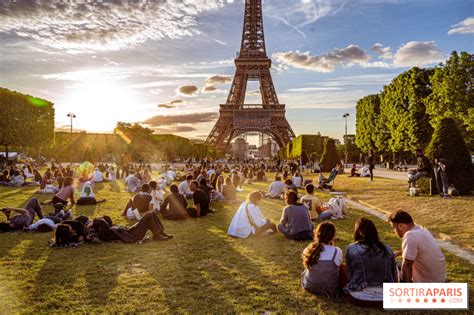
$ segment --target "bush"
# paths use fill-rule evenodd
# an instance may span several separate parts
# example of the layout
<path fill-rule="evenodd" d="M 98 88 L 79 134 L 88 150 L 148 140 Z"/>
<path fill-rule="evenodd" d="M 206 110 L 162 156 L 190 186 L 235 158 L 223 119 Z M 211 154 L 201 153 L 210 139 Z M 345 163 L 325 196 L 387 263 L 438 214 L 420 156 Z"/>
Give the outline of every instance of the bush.
<path fill-rule="evenodd" d="M 470 194 L 474 187 L 474 172 L 469 151 L 460 130 L 456 124 L 455 120 L 451 118 L 443 118 L 436 127 L 431 140 L 426 150 L 426 154 L 432 161 L 436 158 L 444 158 L 447 162 L 449 183 L 455 186 L 461 194 Z"/>
<path fill-rule="evenodd" d="M 331 169 L 335 167 L 338 162 L 339 164 L 339 159 L 336 148 L 335 141 L 335 140 L 331 138 L 327 138 L 325 142 L 324 149 L 321 159 L 320 163 L 323 165 L 323 171 L 326 172 L 331 171 Z"/>

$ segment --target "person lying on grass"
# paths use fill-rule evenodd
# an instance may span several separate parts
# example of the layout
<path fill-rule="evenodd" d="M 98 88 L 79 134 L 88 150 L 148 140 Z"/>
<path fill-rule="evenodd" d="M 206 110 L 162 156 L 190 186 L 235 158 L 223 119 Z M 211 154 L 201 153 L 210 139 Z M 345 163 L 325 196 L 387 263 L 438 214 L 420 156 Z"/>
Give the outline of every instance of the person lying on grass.
<path fill-rule="evenodd" d="M 0 223 L 0 232 L 5 232 L 17 230 L 22 230 L 26 227 L 32 224 L 36 215 L 41 219 L 44 217 L 41 206 L 39 202 L 36 198 L 30 198 L 25 207 L 26 208 L 19 208 L 7 207 L 0 210 L 6 215 L 6 221 Z M 18 214 L 12 216 L 10 215 L 14 212 Z"/>
<path fill-rule="evenodd" d="M 134 243 L 143 241 L 148 230 L 152 231 L 154 241 L 164 241 L 172 239 L 172 236 L 165 233 L 164 228 L 155 211 L 149 211 L 143 215 L 139 222 L 135 223 L 131 228 L 114 225 L 111 218 L 107 216 L 99 217 L 93 220 L 89 225 L 89 239 L 93 239 L 96 238 L 101 241 L 120 241 L 126 243 Z"/>
<path fill-rule="evenodd" d="M 53 239 L 50 241 L 49 245 L 52 247 L 74 247 L 78 246 L 87 240 L 88 231 L 87 226 L 89 222 L 88 218 L 84 216 L 80 216 L 72 220 L 66 220 L 57 225 L 56 228 Z"/>

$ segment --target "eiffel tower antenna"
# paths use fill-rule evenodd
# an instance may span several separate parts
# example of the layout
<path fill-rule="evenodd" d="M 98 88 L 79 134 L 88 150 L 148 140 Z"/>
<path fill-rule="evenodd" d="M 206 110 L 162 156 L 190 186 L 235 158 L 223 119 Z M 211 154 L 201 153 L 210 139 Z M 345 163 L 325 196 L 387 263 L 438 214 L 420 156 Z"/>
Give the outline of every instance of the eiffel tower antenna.
<path fill-rule="evenodd" d="M 270 72 L 271 64 L 271 59 L 267 57 L 264 36 L 262 5 L 261 0 L 245 0 L 245 6 L 242 39 L 240 51 L 235 61 L 236 70 L 226 103 L 220 105 L 219 118 L 208 137 L 206 143 L 222 150 L 229 148 L 230 142 L 239 135 L 249 132 L 258 132 L 266 134 L 276 141 L 280 148 L 290 141 L 295 135 L 285 116 L 285 105 L 279 103 Z M 262 104 L 244 104 L 248 81 L 259 81 Z"/>

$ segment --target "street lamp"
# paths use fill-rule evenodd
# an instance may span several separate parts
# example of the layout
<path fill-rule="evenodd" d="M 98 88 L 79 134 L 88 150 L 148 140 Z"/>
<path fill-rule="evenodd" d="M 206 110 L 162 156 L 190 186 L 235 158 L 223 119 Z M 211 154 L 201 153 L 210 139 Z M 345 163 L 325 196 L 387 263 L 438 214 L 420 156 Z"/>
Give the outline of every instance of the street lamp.
<path fill-rule="evenodd" d="M 71 146 L 72 144 L 72 139 L 73 123 L 73 119 L 77 117 L 76 116 L 74 113 L 70 112 L 67 115 L 67 117 L 70 117 L 70 128 L 71 138 L 70 142 L 71 140 Z M 70 162 L 72 166 L 73 155 L 73 152 L 71 147 L 70 153 L 71 151 L 71 160 Z"/>
<path fill-rule="evenodd" d="M 348 153 L 347 148 L 347 141 L 348 143 L 347 134 L 347 117 L 349 117 L 349 113 L 346 113 L 342 116 L 345 120 L 345 137 L 344 141 L 345 145 L 345 162 L 344 160 L 345 166 L 347 166 Z"/>
<path fill-rule="evenodd" d="M 69 112 L 67 115 L 67 117 L 70 117 L 70 130 L 72 136 L 73 126 L 73 118 L 76 118 L 76 115 L 73 113 Z"/>

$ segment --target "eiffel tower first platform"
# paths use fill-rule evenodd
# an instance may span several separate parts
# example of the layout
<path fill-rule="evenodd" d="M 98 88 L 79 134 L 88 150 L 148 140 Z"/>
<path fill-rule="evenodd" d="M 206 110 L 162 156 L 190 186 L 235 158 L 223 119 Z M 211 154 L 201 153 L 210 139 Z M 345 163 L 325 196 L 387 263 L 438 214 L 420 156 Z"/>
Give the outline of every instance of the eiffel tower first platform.
<path fill-rule="evenodd" d="M 279 103 L 270 72 L 271 64 L 271 59 L 267 57 L 265 46 L 261 0 L 245 0 L 245 7 L 242 40 L 240 52 L 235 60 L 236 70 L 230 91 L 226 103 L 220 105 L 219 117 L 207 139 L 206 143 L 222 150 L 229 148 L 230 143 L 235 137 L 248 132 L 258 132 L 266 134 L 276 141 L 280 148 L 290 141 L 295 135 L 285 116 L 285 105 Z M 262 104 L 244 104 L 248 80 L 259 81 Z"/>

